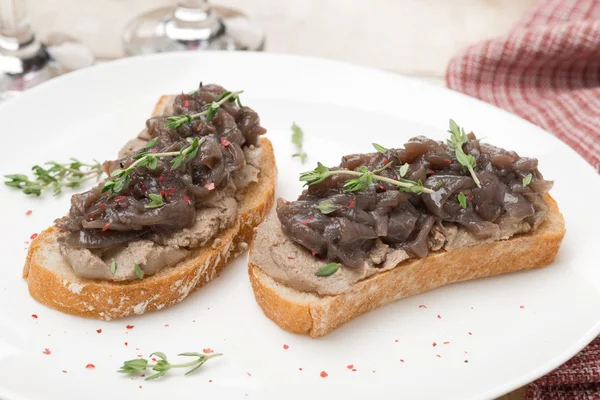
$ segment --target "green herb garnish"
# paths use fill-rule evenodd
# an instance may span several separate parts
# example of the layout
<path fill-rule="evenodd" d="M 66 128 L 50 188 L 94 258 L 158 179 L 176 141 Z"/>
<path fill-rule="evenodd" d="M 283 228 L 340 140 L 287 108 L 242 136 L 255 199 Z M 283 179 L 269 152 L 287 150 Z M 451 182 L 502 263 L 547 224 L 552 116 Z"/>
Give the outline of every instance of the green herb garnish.
<path fill-rule="evenodd" d="M 213 119 L 221 105 L 227 102 L 237 102 L 240 107 L 242 107 L 239 95 L 244 91 L 232 92 L 225 92 L 215 101 L 205 105 L 203 111 L 195 114 L 188 114 L 168 117 L 164 128 L 173 129 L 177 129 L 183 125 L 191 123 L 194 120 L 204 116 L 207 121 L 209 121 Z"/>
<path fill-rule="evenodd" d="M 531 183 L 532 179 L 532 173 L 529 173 L 524 177 L 522 181 L 523 187 L 525 187 Z"/>
<path fill-rule="evenodd" d="M 157 145 L 158 139 L 158 137 L 156 137 L 147 142 L 144 148 L 146 149 L 150 149 Z"/>
<path fill-rule="evenodd" d="M 294 122 L 291 127 L 292 132 L 291 141 L 295 145 L 297 152 L 291 156 L 300 158 L 302 164 L 305 162 L 307 155 L 303 150 L 303 142 L 304 134 L 302 129 Z"/>
<path fill-rule="evenodd" d="M 402 179 L 406 174 L 410 166 L 410 164 L 408 163 L 406 163 L 398 167 L 398 174 Z"/>
<path fill-rule="evenodd" d="M 132 157 L 137 160 L 125 169 L 119 169 L 112 172 L 110 178 L 104 183 L 101 192 L 110 192 L 110 194 L 116 194 L 128 187 L 131 181 L 131 173 L 138 167 L 147 167 L 154 170 L 158 165 L 158 157 L 174 157 L 170 162 L 172 171 L 195 158 L 200 146 L 206 137 L 200 139 L 196 138 L 187 138 L 188 145 L 184 147 L 179 151 L 159 153 L 143 152 Z"/>
<path fill-rule="evenodd" d="M 134 264 L 134 269 L 135 273 L 139 279 L 142 279 L 144 277 L 144 273 L 141 269 L 138 264 Z"/>
<path fill-rule="evenodd" d="M 59 163 L 52 161 L 44 163 L 50 167 L 46 168 L 36 165 L 32 168 L 34 179 L 22 174 L 13 174 L 5 175 L 6 180 L 4 184 L 21 190 L 24 194 L 40 196 L 44 189 L 52 188 L 54 195 L 59 195 L 64 187 L 74 188 L 78 187 L 84 182 L 94 178 L 99 179 L 103 172 L 101 164 L 97 162 L 90 164 L 83 163 L 72 157 L 70 163 Z"/>
<path fill-rule="evenodd" d="M 115 259 L 112 259 L 110 266 L 110 271 L 113 276 L 115 275 L 117 266 L 116 263 Z"/>
<path fill-rule="evenodd" d="M 317 184 L 322 182 L 330 176 L 335 175 L 343 175 L 356 176 L 357 178 L 346 180 L 344 187 L 344 192 L 353 192 L 365 190 L 375 181 L 380 181 L 389 183 L 401 189 L 406 189 L 411 192 L 416 193 L 433 193 L 432 189 L 424 188 L 421 182 L 416 182 L 404 179 L 400 180 L 396 180 L 376 174 L 383 169 L 374 171 L 369 171 L 366 166 L 361 166 L 358 171 L 354 171 L 342 169 L 338 170 L 331 170 L 318 162 L 317 168 L 311 171 L 304 172 L 300 176 L 300 181 L 304 181 L 307 186 Z M 385 169 L 391 164 L 388 164 L 382 168 Z"/>
<path fill-rule="evenodd" d="M 388 149 L 376 143 L 372 143 L 373 146 L 379 153 L 384 154 L 388 151 Z"/>
<path fill-rule="evenodd" d="M 151 194 L 148 194 L 148 198 L 151 200 L 149 204 L 145 205 L 145 208 L 157 208 L 161 207 L 165 204 L 163 200 L 162 195 L 153 194 L 149 193 Z"/>
<path fill-rule="evenodd" d="M 323 267 L 316 272 L 315 273 L 316 276 L 329 276 L 336 272 L 341 266 L 341 264 L 339 263 L 329 263 Z"/>
<path fill-rule="evenodd" d="M 476 165 L 476 158 L 469 154 L 466 154 L 462 148 L 463 144 L 467 143 L 468 139 L 463 128 L 461 128 L 456 124 L 454 120 L 450 119 L 449 123 L 450 129 L 447 131 L 452 135 L 447 141 L 449 148 L 454 151 L 458 162 L 464 167 L 467 168 L 478 187 L 481 187 L 480 181 L 475 173 L 474 169 Z"/>
<path fill-rule="evenodd" d="M 438 180 L 436 183 L 435 188 L 436 190 L 440 189 L 443 185 L 443 181 L 442 180 Z"/>
<path fill-rule="evenodd" d="M 342 205 L 336 204 L 330 201 L 324 201 L 315 206 L 315 208 L 319 209 L 320 212 L 324 214 L 329 214 L 333 212 L 342 208 Z"/>
<path fill-rule="evenodd" d="M 458 201 L 463 209 L 466 209 L 467 207 L 467 198 L 464 193 L 460 192 L 457 197 Z"/>
<path fill-rule="evenodd" d="M 158 373 L 148 376 L 145 380 L 153 380 L 161 377 L 169 370 L 175 368 L 180 368 L 195 367 L 184 374 L 188 375 L 199 369 L 207 360 L 223 355 L 220 353 L 216 353 L 209 355 L 192 352 L 178 354 L 178 356 L 197 357 L 197 359 L 191 362 L 179 364 L 172 364 L 168 362 L 165 354 L 161 352 L 154 352 L 149 357 L 155 356 L 161 359 L 154 364 L 150 364 L 148 359 L 134 359 L 126 361 L 123 364 L 117 372 L 124 373 L 129 373 L 141 371 L 144 371 L 148 368 L 150 368 Z"/>

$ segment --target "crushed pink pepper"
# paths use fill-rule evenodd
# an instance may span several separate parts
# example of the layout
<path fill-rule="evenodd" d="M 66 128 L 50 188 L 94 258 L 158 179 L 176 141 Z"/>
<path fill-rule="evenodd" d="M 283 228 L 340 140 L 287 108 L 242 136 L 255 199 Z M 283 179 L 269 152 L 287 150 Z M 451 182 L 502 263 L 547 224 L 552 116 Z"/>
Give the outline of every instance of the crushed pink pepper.
<path fill-rule="evenodd" d="M 27 210 L 25 214 L 26 216 L 30 216 L 32 214 L 32 210 Z"/>
<path fill-rule="evenodd" d="M 51 351 L 47 348 L 46 347 L 42 353 L 48 355 L 52 354 L 51 353 Z"/>

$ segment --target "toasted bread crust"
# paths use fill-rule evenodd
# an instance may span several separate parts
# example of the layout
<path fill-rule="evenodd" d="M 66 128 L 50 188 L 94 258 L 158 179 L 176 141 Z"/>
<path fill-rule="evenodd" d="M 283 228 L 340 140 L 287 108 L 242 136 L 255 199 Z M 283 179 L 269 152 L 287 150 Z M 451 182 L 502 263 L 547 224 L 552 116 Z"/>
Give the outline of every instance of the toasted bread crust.
<path fill-rule="evenodd" d="M 332 296 L 321 296 L 316 293 L 302 292 L 276 281 L 265 273 L 259 265 L 249 264 L 249 274 L 256 300 L 267 316 L 283 329 L 295 333 L 319 337 L 364 313 L 402 298 L 418 294 L 447 284 L 521 270 L 542 267 L 552 263 L 558 251 L 565 233 L 564 220 L 554 199 L 547 195 L 546 200 L 548 204 L 548 218 L 535 232 L 514 237 L 510 239 L 477 246 L 458 249 L 449 252 L 438 251 L 422 259 L 414 259 L 401 263 L 395 268 L 372 276 L 355 284 L 350 292 Z"/>
<path fill-rule="evenodd" d="M 253 230 L 267 215 L 273 204 L 277 171 L 272 145 L 268 139 L 262 138 L 260 142 L 261 148 L 261 168 L 258 182 L 252 183 L 244 190 L 242 199 L 238 204 L 239 208 L 238 219 L 233 226 L 219 233 L 218 238 L 202 248 L 195 249 L 190 256 L 175 266 L 166 268 L 154 275 L 138 281 L 118 282 L 83 279 L 76 276 L 70 267 L 65 267 L 56 242 L 56 229 L 52 227 L 44 231 L 31 243 L 25 263 L 23 276 L 27 281 L 30 295 L 41 303 L 66 313 L 79 316 L 109 320 L 160 309 L 176 304 L 219 274 L 226 264 L 246 250 L 252 238 Z M 162 96 L 157 105 L 153 115 L 158 115 L 172 96 Z M 50 267 L 60 262 L 64 265 L 57 268 Z"/>

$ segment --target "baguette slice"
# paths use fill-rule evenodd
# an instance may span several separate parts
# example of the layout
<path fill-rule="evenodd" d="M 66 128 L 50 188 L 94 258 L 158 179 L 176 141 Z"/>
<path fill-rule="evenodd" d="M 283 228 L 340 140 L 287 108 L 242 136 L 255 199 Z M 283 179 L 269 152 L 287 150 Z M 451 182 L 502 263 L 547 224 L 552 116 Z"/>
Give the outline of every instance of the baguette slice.
<path fill-rule="evenodd" d="M 331 296 L 321 296 L 316 293 L 299 291 L 275 280 L 264 272 L 259 265 L 249 264 L 249 274 L 256 300 L 267 316 L 283 329 L 295 333 L 319 337 L 364 313 L 402 298 L 421 293 L 450 283 L 485 277 L 509 272 L 546 266 L 553 261 L 558 251 L 565 232 L 564 220 L 554 199 L 547 195 L 545 200 L 548 204 L 548 218 L 535 232 L 516 236 L 508 240 L 448 251 L 437 251 L 422 259 L 407 260 L 394 268 L 371 276 L 355 284 L 350 292 Z"/>
<path fill-rule="evenodd" d="M 251 183 L 244 191 L 242 199 L 238 204 L 238 219 L 232 227 L 220 232 L 217 238 L 205 246 L 194 250 L 192 254 L 173 267 L 168 267 L 151 276 L 138 281 L 122 282 L 112 282 L 79 278 L 65 261 L 59 251 L 56 228 L 51 227 L 42 232 L 32 243 L 29 249 L 22 276 L 27 280 L 30 295 L 41 303 L 65 313 L 86 317 L 109 320 L 160 309 L 173 305 L 183 300 L 192 292 L 217 276 L 224 266 L 247 249 L 253 234 L 253 230 L 265 217 L 273 206 L 276 176 L 276 168 L 272 145 L 268 139 L 262 138 L 260 142 L 261 148 L 261 168 L 258 182 Z M 162 96 L 155 109 L 153 115 L 159 115 L 167 106 L 170 96 Z"/>

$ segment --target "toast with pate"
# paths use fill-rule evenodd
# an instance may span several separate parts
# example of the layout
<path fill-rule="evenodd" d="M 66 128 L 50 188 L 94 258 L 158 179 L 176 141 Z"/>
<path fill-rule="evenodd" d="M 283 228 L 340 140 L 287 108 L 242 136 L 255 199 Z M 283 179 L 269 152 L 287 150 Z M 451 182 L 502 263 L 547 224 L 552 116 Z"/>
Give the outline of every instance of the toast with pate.
<path fill-rule="evenodd" d="M 250 251 L 249 275 L 256 299 L 266 316 L 287 331 L 319 337 L 362 314 L 394 301 L 451 283 L 544 266 L 553 262 L 565 233 L 564 221 L 556 202 L 548 193 L 554 183 L 544 179 L 538 168 L 538 161 L 479 141 L 472 132 L 468 135 L 451 120 L 448 144 L 421 137 L 412 138 L 401 149 L 388 149 L 376 144 L 376 153 L 348 155 L 334 169 L 321 165 L 300 177 L 308 186 L 296 201 L 278 200 L 276 208 L 257 229 Z"/>
<path fill-rule="evenodd" d="M 265 132 L 255 111 L 239 104 L 239 94 L 229 92 L 217 85 L 200 85 L 199 89 L 187 94 L 161 97 L 143 131 L 122 148 L 116 161 L 105 161 L 103 168 L 109 177 L 88 192 L 74 195 L 68 215 L 55 221 L 55 225 L 42 232 L 31 244 L 23 271 L 31 296 L 43 304 L 69 314 L 109 320 L 166 308 L 183 300 L 192 292 L 217 276 L 226 265 L 247 249 L 253 230 L 264 218 L 273 205 L 276 175 L 275 159 L 270 141 L 259 136 Z"/>

